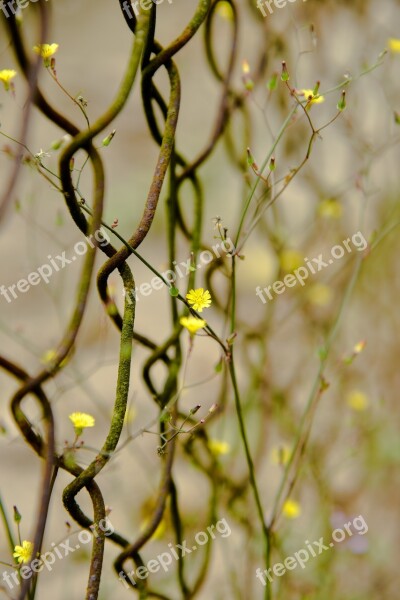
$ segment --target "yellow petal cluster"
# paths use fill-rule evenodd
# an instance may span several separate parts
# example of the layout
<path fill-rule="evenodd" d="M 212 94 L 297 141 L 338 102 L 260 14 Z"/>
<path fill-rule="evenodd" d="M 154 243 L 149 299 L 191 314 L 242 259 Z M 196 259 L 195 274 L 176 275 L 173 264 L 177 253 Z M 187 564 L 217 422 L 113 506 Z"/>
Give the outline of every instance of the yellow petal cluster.
<path fill-rule="evenodd" d="M 400 53 L 400 39 L 394 38 L 389 38 L 388 42 L 389 50 L 393 53 Z"/>
<path fill-rule="evenodd" d="M 59 46 L 59 45 L 55 43 L 50 44 L 44 43 L 46 44 L 39 44 L 34 46 L 33 49 L 36 54 L 40 55 L 43 59 L 48 59 L 55 54 Z"/>
<path fill-rule="evenodd" d="M 349 407 L 358 412 L 361 412 L 366 410 L 369 404 L 368 396 L 363 392 L 359 390 L 353 390 L 347 395 L 346 400 Z"/>
<path fill-rule="evenodd" d="M 282 250 L 279 257 L 280 263 L 282 270 L 288 272 L 288 273 L 293 271 L 299 267 L 304 263 L 303 255 L 298 251 L 293 249 L 288 248 L 283 250 Z"/>
<path fill-rule="evenodd" d="M 291 455 L 291 448 L 287 445 L 280 445 L 272 448 L 270 458 L 272 463 L 278 465 L 285 465 L 289 462 Z"/>
<path fill-rule="evenodd" d="M 307 100 L 309 105 L 321 103 L 325 101 L 324 95 L 314 94 L 312 89 L 303 89 L 299 91 L 301 96 L 302 94 L 306 100 Z"/>
<path fill-rule="evenodd" d="M 0 81 L 2 81 L 7 92 L 10 88 L 10 84 L 11 80 L 15 77 L 17 73 L 15 70 L 9 69 L 4 69 L 0 71 Z"/>
<path fill-rule="evenodd" d="M 232 6 L 229 2 L 225 1 L 221 1 L 223 2 L 219 2 L 216 8 L 216 13 L 226 20 L 233 21 L 234 19 L 234 12 Z"/>
<path fill-rule="evenodd" d="M 216 456 L 221 455 L 225 455 L 229 453 L 231 449 L 230 445 L 228 442 L 217 440 L 212 440 L 214 439 L 210 440 L 209 439 L 208 445 L 211 452 Z"/>
<path fill-rule="evenodd" d="M 79 412 L 75 412 L 71 414 L 70 413 L 69 418 L 73 425 L 75 429 L 76 435 L 80 435 L 85 428 L 93 427 L 95 425 L 95 421 L 94 417 L 86 413 Z"/>
<path fill-rule="evenodd" d="M 321 217 L 328 218 L 337 219 L 341 218 L 343 210 L 341 204 L 337 200 L 333 199 L 326 199 L 321 202 L 318 206 L 318 213 Z"/>
<path fill-rule="evenodd" d="M 190 317 L 181 317 L 180 320 L 180 324 L 188 330 L 191 334 L 195 334 L 198 330 L 204 328 L 207 324 L 205 320 L 196 318 L 197 317 L 188 316 Z"/>
<path fill-rule="evenodd" d="M 294 500 L 290 499 L 286 500 L 282 508 L 282 513 L 286 518 L 290 519 L 294 519 L 298 517 L 301 513 L 301 508 L 299 503 Z"/>
<path fill-rule="evenodd" d="M 22 546 L 16 545 L 14 549 L 13 557 L 17 558 L 19 564 L 24 563 L 29 563 L 31 559 L 33 551 L 34 546 L 32 542 L 24 540 L 22 543 Z"/>
<path fill-rule="evenodd" d="M 309 302 L 314 305 L 322 307 L 330 304 L 333 298 L 333 293 L 332 288 L 324 284 L 320 283 L 316 283 L 308 288 L 307 295 Z"/>
<path fill-rule="evenodd" d="M 192 305 L 194 309 L 199 312 L 202 312 L 204 308 L 210 307 L 212 301 L 211 300 L 211 296 L 209 291 L 202 288 L 196 288 L 198 289 L 193 289 L 189 291 L 186 297 L 190 305 Z"/>

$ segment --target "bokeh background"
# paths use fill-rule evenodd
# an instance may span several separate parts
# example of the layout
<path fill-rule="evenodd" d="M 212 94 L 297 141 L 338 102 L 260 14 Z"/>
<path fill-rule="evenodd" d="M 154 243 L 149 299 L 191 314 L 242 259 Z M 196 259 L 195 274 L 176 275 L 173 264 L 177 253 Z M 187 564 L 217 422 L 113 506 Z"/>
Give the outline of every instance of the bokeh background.
<path fill-rule="evenodd" d="M 310 89 L 319 79 L 321 94 L 348 79 L 346 111 L 316 139 L 309 161 L 259 223 L 243 247 L 238 267 L 238 332 L 239 382 L 266 515 L 270 515 L 283 470 L 279 458 L 293 446 L 304 410 L 318 376 L 319 351 L 333 327 L 338 326 L 324 376 L 328 386 L 316 404 L 311 431 L 291 499 L 296 503 L 295 514 L 283 514 L 276 524 L 274 563 L 302 548 L 305 540 L 317 540 L 356 515 L 363 515 L 369 532 L 354 544 L 344 543 L 275 581 L 274 598 L 359 600 L 367 598 L 394 599 L 398 593 L 399 507 L 399 313 L 397 305 L 400 289 L 399 250 L 399 128 L 393 113 L 400 110 L 400 54 L 388 50 L 388 39 L 399 37 L 400 5 L 394 0 L 292 2 L 263 19 L 249 1 L 239 0 L 240 38 L 234 85 L 243 92 L 242 60 L 247 60 L 251 71 L 264 47 L 268 47 L 266 76 L 245 99 L 251 125 L 251 152 L 261 165 L 293 102 L 282 83 L 269 95 L 267 82 L 286 60 L 293 87 Z M 73 96 L 83 95 L 93 121 L 112 102 L 125 68 L 132 38 L 115 3 L 99 0 L 49 0 L 53 7 L 51 41 L 60 44 L 56 57 L 58 77 Z M 97 427 L 84 433 L 88 448 L 80 452 L 80 463 L 88 464 L 103 441 L 109 422 L 115 393 L 119 339 L 98 298 L 94 285 L 73 360 L 46 388 L 56 416 L 58 449 L 74 437 L 67 415 L 78 410 L 95 415 Z M 0 227 L 0 284 L 8 287 L 62 251 L 72 254 L 74 244 L 82 239 L 60 197 L 34 170 L 24 166 L 11 208 Z M 156 435 L 138 434 L 156 415 L 155 407 L 141 380 L 141 367 L 147 352 L 134 346 L 131 395 L 126 434 L 134 437 L 98 477 L 115 528 L 134 540 L 150 515 L 160 475 Z M 33 373 L 39 370 L 60 338 L 72 307 L 80 266 L 78 261 L 9 304 L 0 297 L 0 352 Z M 106 222 L 119 218 L 118 231 L 127 238 L 138 223 L 159 150 L 147 131 L 137 83 L 127 106 L 114 123 L 116 134 L 110 146 L 101 150 L 107 168 Z M 248 492 L 229 511 L 228 493 L 221 482 L 218 515 L 230 524 L 232 536 L 214 541 L 209 575 L 197 598 L 262 599 L 264 591 L 254 572 L 263 563 L 253 500 Z M 0 371 L 0 492 L 9 514 L 18 505 L 24 540 L 32 533 L 37 506 L 41 464 L 17 433 L 8 405 L 17 384 Z M 201 32 L 176 58 L 182 81 L 182 102 L 177 135 L 178 149 L 188 158 L 196 157 L 211 135 L 221 89 L 209 72 Z M 230 158 L 222 140 L 200 171 L 205 195 L 204 242 L 215 244 L 214 217 L 219 216 L 233 238 L 254 175 L 239 168 Z M 198 403 L 202 417 L 218 399 L 218 346 L 204 337 L 197 339 L 184 376 L 181 404 L 186 411 Z M 351 287 L 361 254 L 354 250 L 329 268 L 264 305 L 254 292 L 257 286 L 266 287 L 309 258 L 326 252 L 359 230 L 370 243 Z M 175 472 L 189 540 L 207 527 L 208 480 L 193 466 L 179 446 Z M 227 394 L 224 412 L 207 426 L 222 470 L 238 481 L 247 478 L 232 394 Z M 55 564 L 40 580 L 37 598 L 82 598 L 86 583 L 89 546 Z M 160 343 L 170 332 L 168 291 L 162 289 L 137 302 L 136 329 Z M 276 180 L 286 176 L 305 156 L 310 131 L 304 116 L 289 127 L 276 151 Z M 179 34 L 196 8 L 195 0 L 164 1 L 158 8 L 158 38 L 164 45 Z M 155 222 L 140 251 L 161 272 L 168 267 L 165 233 L 165 198 L 162 194 Z M 17 137 L 26 93 L 22 77 L 15 78 L 16 98 L 0 90 L 0 133 Z M 67 517 L 60 496 L 70 477 L 61 473 L 55 487 L 44 547 L 63 538 Z M 45 150 L 63 134 L 35 111 L 28 144 L 33 153 Z M 100 598 L 133 596 L 118 583 L 111 566 L 118 549 L 108 543 Z M 40 82 L 51 100 L 77 123 L 82 116 L 44 71 Z M 340 88 L 309 111 L 315 125 L 320 128 L 335 115 Z M 155 557 L 174 539 L 168 518 L 144 552 L 145 561 Z M 222 61 L 229 43 L 229 11 L 220 10 L 215 39 Z M 0 138 L 0 182 L 3 187 L 11 171 L 13 142 Z M 16 68 L 4 23 L 0 30 L 0 68 Z M 177 600 L 176 571 L 152 576 L 156 586 Z M 240 114 L 231 129 L 237 154 L 245 155 L 247 143 Z M 22 12 L 27 39 L 35 45 L 36 9 L 32 4 Z M 210 308 L 207 319 L 223 337 L 226 325 L 223 314 Z M 153 278 L 143 265 L 131 258 L 137 285 Z M 0 531 L 0 560 L 11 562 L 4 532 Z M 118 277 L 112 279 L 119 306 L 124 302 Z M 82 193 L 90 195 L 91 177 L 88 171 L 82 181 Z M 199 556 L 186 559 L 189 574 L 199 566 Z M 222 299 L 227 290 L 223 277 L 215 285 Z M 356 344 L 366 341 L 363 351 L 349 362 Z M 82 492 L 78 501 L 90 513 L 90 503 Z M 181 261 L 188 259 L 187 246 L 181 241 Z M 56 151 L 45 162 L 56 170 Z M 30 416 L 40 422 L 33 400 Z M 187 212 L 190 216 L 191 192 L 187 189 Z M 160 88 L 168 88 L 160 75 Z M 185 279 L 177 285 L 185 292 Z"/>

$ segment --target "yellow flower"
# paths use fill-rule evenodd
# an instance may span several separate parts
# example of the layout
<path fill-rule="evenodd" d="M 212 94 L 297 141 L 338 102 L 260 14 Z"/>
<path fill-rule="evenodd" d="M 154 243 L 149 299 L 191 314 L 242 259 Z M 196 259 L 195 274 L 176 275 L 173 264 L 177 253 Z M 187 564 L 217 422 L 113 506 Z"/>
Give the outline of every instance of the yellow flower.
<path fill-rule="evenodd" d="M 234 17 L 234 12 L 230 3 L 226 1 L 223 1 L 219 3 L 218 4 L 215 12 L 220 15 L 224 19 L 232 21 Z"/>
<path fill-rule="evenodd" d="M 356 344 L 353 349 L 354 354 L 358 354 L 362 352 L 364 349 L 366 345 L 366 341 L 364 340 L 362 340 Z"/>
<path fill-rule="evenodd" d="M 246 75 L 250 73 L 250 67 L 248 62 L 245 58 L 242 62 L 242 73 Z"/>
<path fill-rule="evenodd" d="M 194 289 L 190 290 L 186 297 L 188 301 L 193 307 L 197 311 L 202 313 L 203 309 L 209 307 L 211 304 L 211 296 L 208 290 L 204 290 L 203 288 L 199 288 L 195 290 Z"/>
<path fill-rule="evenodd" d="M 337 200 L 333 199 L 326 199 L 321 202 L 318 207 L 318 214 L 322 217 L 330 218 L 335 219 L 339 219 L 342 215 L 342 206 Z"/>
<path fill-rule="evenodd" d="M 180 320 L 180 324 L 187 329 L 190 333 L 190 334 L 194 334 L 200 329 L 204 328 L 207 324 L 205 320 L 196 318 L 197 317 L 188 316 L 190 317 L 181 317 Z"/>
<path fill-rule="evenodd" d="M 296 250 L 290 249 L 284 249 L 280 254 L 280 263 L 282 270 L 288 272 L 292 272 L 303 264 L 303 255 Z"/>
<path fill-rule="evenodd" d="M 50 59 L 56 52 L 59 46 L 58 44 L 54 43 L 52 44 L 38 44 L 33 47 L 34 52 L 39 55 L 44 59 L 44 64 L 46 67 L 50 66 Z"/>
<path fill-rule="evenodd" d="M 400 39 L 393 38 L 389 38 L 388 43 L 390 51 L 394 53 L 400 53 Z"/>
<path fill-rule="evenodd" d="M 299 95 L 302 95 L 307 101 L 307 105 L 308 109 L 312 104 L 318 104 L 324 102 L 325 99 L 324 96 L 318 94 L 314 94 L 312 89 L 302 89 L 299 91 Z"/>
<path fill-rule="evenodd" d="M 353 390 L 348 394 L 346 398 L 348 406 L 354 410 L 361 412 L 367 409 L 369 402 L 367 395 L 361 391 L 357 390 Z"/>
<path fill-rule="evenodd" d="M 309 287 L 307 291 L 307 295 L 309 300 L 311 304 L 318 306 L 325 306 L 329 305 L 332 299 L 333 295 L 332 289 L 328 286 L 324 284 L 320 283 L 316 283 Z"/>
<path fill-rule="evenodd" d="M 15 70 L 9 69 L 4 69 L 0 71 L 0 81 L 2 81 L 7 92 L 10 88 L 10 81 L 15 77 L 17 73 Z"/>
<path fill-rule="evenodd" d="M 95 421 L 94 417 L 88 414 L 79 412 L 76 412 L 69 415 L 69 418 L 74 426 L 75 430 L 77 436 L 81 435 L 84 428 L 92 427 L 95 425 Z"/>
<path fill-rule="evenodd" d="M 58 44 L 54 43 L 53 44 L 49 44 L 35 45 L 33 49 L 34 49 L 35 53 L 39 54 L 42 58 L 48 59 L 49 58 L 55 54 L 59 46 Z"/>
<path fill-rule="evenodd" d="M 301 508 L 299 504 L 299 503 L 294 500 L 289 499 L 287 500 L 286 500 L 282 508 L 282 513 L 286 518 L 290 519 L 294 519 L 298 517 L 301 513 Z"/>
<path fill-rule="evenodd" d="M 243 75 L 242 79 L 244 84 L 247 91 L 252 91 L 254 87 L 254 83 L 250 76 L 250 66 L 247 60 L 245 58 L 242 62 L 242 71 Z M 256 166 L 256 165 L 253 160 L 253 168 L 257 167 Z"/>
<path fill-rule="evenodd" d="M 22 543 L 22 546 L 16 545 L 14 549 L 13 557 L 17 558 L 19 564 L 24 563 L 29 563 L 32 556 L 34 546 L 32 542 L 24 540 Z"/>
<path fill-rule="evenodd" d="M 229 453 L 231 449 L 230 444 L 226 442 L 217 440 L 209 440 L 208 445 L 209 448 L 212 453 L 216 456 L 221 455 L 225 455 Z"/>
<path fill-rule="evenodd" d="M 292 453 L 291 448 L 287 445 L 282 445 L 272 448 L 270 458 L 272 463 L 278 465 L 286 465 L 289 461 Z"/>

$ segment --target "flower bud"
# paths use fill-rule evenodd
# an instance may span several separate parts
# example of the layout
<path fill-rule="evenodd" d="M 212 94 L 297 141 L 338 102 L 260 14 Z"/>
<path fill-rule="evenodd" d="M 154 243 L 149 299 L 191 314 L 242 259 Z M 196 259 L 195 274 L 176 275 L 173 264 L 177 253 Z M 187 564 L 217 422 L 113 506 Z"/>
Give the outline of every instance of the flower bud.
<path fill-rule="evenodd" d="M 109 146 L 116 132 L 115 128 L 107 137 L 103 139 L 102 144 L 104 146 Z"/>
<path fill-rule="evenodd" d="M 13 506 L 14 514 L 14 520 L 17 524 L 18 523 L 22 520 L 22 517 L 18 510 L 16 506 Z"/>
<path fill-rule="evenodd" d="M 343 111 L 346 107 L 346 101 L 345 96 L 346 98 L 346 93 L 344 89 L 342 92 L 341 98 L 338 103 L 337 106 L 337 107 L 339 111 Z"/>
<path fill-rule="evenodd" d="M 284 61 L 282 61 L 282 68 L 281 79 L 283 82 L 287 82 L 289 79 L 290 78 L 289 73 L 287 69 L 286 62 Z"/>

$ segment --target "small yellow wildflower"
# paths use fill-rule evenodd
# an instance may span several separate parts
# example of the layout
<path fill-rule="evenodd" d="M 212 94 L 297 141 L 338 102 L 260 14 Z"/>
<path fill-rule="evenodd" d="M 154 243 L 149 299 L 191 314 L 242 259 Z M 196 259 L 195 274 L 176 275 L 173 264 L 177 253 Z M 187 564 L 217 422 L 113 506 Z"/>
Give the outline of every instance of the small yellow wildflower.
<path fill-rule="evenodd" d="M 280 254 L 279 258 L 281 267 L 283 271 L 289 272 L 293 271 L 302 265 L 303 265 L 303 255 L 296 250 L 290 249 L 284 249 Z"/>
<path fill-rule="evenodd" d="M 369 402 L 367 395 L 361 391 L 357 390 L 353 390 L 347 395 L 346 400 L 349 407 L 356 411 L 361 412 L 367 409 Z"/>
<path fill-rule="evenodd" d="M 193 307 L 197 311 L 202 313 L 203 309 L 209 307 L 211 304 L 211 296 L 209 291 L 202 288 L 198 288 L 190 290 L 186 297 L 188 301 Z"/>
<path fill-rule="evenodd" d="M 393 38 L 389 38 L 388 43 L 389 48 L 392 53 L 400 53 L 400 39 Z"/>
<path fill-rule="evenodd" d="M 273 464 L 280 465 L 286 465 L 289 461 L 292 453 L 291 448 L 287 445 L 280 445 L 272 448 L 271 452 L 270 459 Z"/>
<path fill-rule="evenodd" d="M 231 449 L 230 445 L 228 442 L 216 440 L 209 440 L 208 445 L 209 448 L 213 455 L 217 456 L 220 455 L 225 455 L 229 453 Z"/>
<path fill-rule="evenodd" d="M 358 354 L 362 352 L 364 349 L 366 345 L 366 341 L 364 340 L 362 340 L 356 344 L 353 349 L 354 354 Z"/>
<path fill-rule="evenodd" d="M 29 563 L 31 559 L 33 551 L 34 546 L 32 542 L 24 540 L 22 543 L 22 546 L 16 545 L 14 549 L 13 557 L 17 558 L 19 564 L 24 563 Z"/>
<path fill-rule="evenodd" d="M 9 69 L 4 69 L 0 71 L 0 81 L 2 81 L 4 85 L 6 91 L 8 91 L 10 88 L 12 84 L 10 84 L 11 80 L 15 77 L 17 73 L 15 70 Z"/>
<path fill-rule="evenodd" d="M 339 219 L 342 215 L 343 210 L 341 204 L 337 200 L 333 199 L 326 199 L 321 202 L 318 206 L 318 215 L 325 218 Z"/>
<path fill-rule="evenodd" d="M 76 435 L 78 436 L 82 434 L 83 429 L 95 426 L 95 421 L 94 417 L 86 413 L 75 412 L 71 414 L 70 413 L 69 417 L 74 427 Z"/>
<path fill-rule="evenodd" d="M 244 84 L 247 91 L 252 91 L 254 87 L 254 83 L 250 76 L 250 66 L 247 60 L 245 58 L 242 62 L 242 72 L 243 74 L 242 79 Z M 253 168 L 257 166 L 256 165 L 255 162 Z"/>
<path fill-rule="evenodd" d="M 226 1 L 221 1 L 223 2 L 219 2 L 216 8 L 215 12 L 220 15 L 224 19 L 232 21 L 234 17 L 234 12 L 232 7 L 230 3 Z"/>
<path fill-rule="evenodd" d="M 46 67 L 50 66 L 50 60 L 49 60 L 56 52 L 59 46 L 58 44 L 54 43 L 52 44 L 39 44 L 34 46 L 33 49 L 35 53 L 41 56 L 44 60 L 44 64 Z"/>
<path fill-rule="evenodd" d="M 205 320 L 196 318 L 197 317 L 188 316 L 190 317 L 181 317 L 180 320 L 180 324 L 184 327 L 189 331 L 191 335 L 195 334 L 198 330 L 204 328 L 207 324 Z"/>
<path fill-rule="evenodd" d="M 366 340 L 362 340 L 355 344 L 350 355 L 343 358 L 343 362 L 348 365 L 352 364 L 352 363 L 357 356 L 358 355 L 363 351 L 366 345 Z"/>
<path fill-rule="evenodd" d="M 329 305 L 332 301 L 333 295 L 332 289 L 328 286 L 324 284 L 320 283 L 316 283 L 309 287 L 307 291 L 307 296 L 310 303 L 316 306 L 320 306 L 321 307 Z"/>
<path fill-rule="evenodd" d="M 307 105 L 306 103 L 307 108 L 310 108 L 312 104 L 317 104 L 321 103 L 325 101 L 324 95 L 314 94 L 312 89 L 302 89 L 299 91 L 299 95 L 304 96 L 305 100 L 307 100 Z"/>
<path fill-rule="evenodd" d="M 282 508 L 282 513 L 286 518 L 290 519 L 294 519 L 298 517 L 301 513 L 301 508 L 299 503 L 294 500 L 290 499 L 286 500 Z"/>

